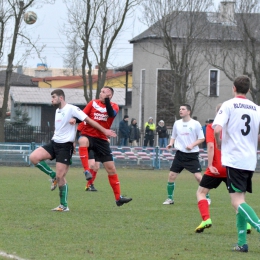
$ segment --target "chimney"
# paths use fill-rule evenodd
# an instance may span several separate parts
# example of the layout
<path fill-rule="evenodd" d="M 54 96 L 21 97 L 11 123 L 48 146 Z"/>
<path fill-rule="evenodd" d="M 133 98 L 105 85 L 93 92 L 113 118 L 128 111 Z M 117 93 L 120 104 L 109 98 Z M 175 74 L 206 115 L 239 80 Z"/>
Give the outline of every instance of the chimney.
<path fill-rule="evenodd" d="M 220 3 L 220 22 L 226 24 L 234 24 L 235 22 L 234 15 L 235 17 L 235 1 L 223 1 L 221 2 Z"/>
<path fill-rule="evenodd" d="M 18 65 L 17 68 L 17 73 L 19 74 L 23 74 L 23 66 L 22 65 Z"/>

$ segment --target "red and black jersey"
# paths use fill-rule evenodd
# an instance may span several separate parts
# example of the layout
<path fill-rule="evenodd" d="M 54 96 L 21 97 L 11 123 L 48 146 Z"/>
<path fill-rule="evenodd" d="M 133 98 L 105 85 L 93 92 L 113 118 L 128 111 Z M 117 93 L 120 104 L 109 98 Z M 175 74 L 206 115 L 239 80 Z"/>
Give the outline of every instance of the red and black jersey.
<path fill-rule="evenodd" d="M 114 111 L 116 112 L 114 117 L 109 117 L 107 112 L 106 105 L 99 100 L 97 99 L 89 102 L 85 108 L 84 108 L 83 112 L 88 115 L 88 117 L 95 121 L 105 128 L 109 130 L 111 126 L 117 113 L 118 113 L 119 109 L 118 105 L 116 103 L 110 102 L 111 105 Z M 83 123 L 79 124 L 78 129 L 81 133 L 82 135 L 86 135 L 102 139 L 107 140 L 107 136 L 95 128 L 90 125 L 85 123 L 86 122 L 81 122 Z"/>

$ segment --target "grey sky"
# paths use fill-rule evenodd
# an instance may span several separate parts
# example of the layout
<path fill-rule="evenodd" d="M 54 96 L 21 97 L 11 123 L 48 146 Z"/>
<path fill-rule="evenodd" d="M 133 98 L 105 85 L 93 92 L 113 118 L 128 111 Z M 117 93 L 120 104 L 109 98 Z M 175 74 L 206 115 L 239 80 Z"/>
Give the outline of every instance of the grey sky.
<path fill-rule="evenodd" d="M 38 18 L 37 22 L 33 25 L 26 25 L 26 28 L 31 35 L 40 36 L 40 40 L 39 43 L 47 45 L 41 55 L 46 57 L 45 61 L 50 68 L 63 68 L 63 59 L 62 57 L 66 51 L 65 44 L 66 40 L 60 31 L 60 29 L 66 18 L 66 8 L 62 0 L 56 0 L 56 3 L 53 5 L 46 5 L 40 9 L 30 8 L 37 13 Z M 137 15 L 127 22 L 124 31 L 117 40 L 116 44 L 111 57 L 109 67 L 117 66 L 122 66 L 131 62 L 132 62 L 132 44 L 129 44 L 129 40 L 136 36 L 147 28 L 144 25 L 138 21 Z M 26 67 L 36 67 L 37 63 L 42 62 L 36 57 L 29 58 L 27 61 Z M 17 54 L 20 55 L 24 50 L 17 48 Z M 221 0 L 214 0 L 216 8 Z"/>

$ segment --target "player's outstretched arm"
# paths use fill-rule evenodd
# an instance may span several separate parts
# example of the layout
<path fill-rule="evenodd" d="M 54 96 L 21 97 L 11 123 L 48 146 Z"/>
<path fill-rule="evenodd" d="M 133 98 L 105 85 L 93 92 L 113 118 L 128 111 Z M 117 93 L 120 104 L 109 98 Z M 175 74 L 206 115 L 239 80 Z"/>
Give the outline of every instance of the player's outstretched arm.
<path fill-rule="evenodd" d="M 111 137 L 115 137 L 117 136 L 115 132 L 113 130 L 109 129 L 107 129 L 101 126 L 100 124 L 88 117 L 87 116 L 84 120 L 85 122 L 89 124 L 93 127 L 97 129 L 106 135 L 106 136 Z"/>

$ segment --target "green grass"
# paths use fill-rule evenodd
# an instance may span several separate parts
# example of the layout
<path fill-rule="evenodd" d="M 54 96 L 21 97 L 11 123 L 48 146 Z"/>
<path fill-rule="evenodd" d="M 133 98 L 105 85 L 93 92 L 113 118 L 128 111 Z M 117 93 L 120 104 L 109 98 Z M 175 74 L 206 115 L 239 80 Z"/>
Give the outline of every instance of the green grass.
<path fill-rule="evenodd" d="M 137 259 L 152 260 L 157 259 L 161 260 L 219 259 L 223 260 L 228 259 L 259 259 L 260 251 L 259 234 L 254 230 L 248 237 L 249 253 L 237 253 L 230 250 L 236 242 L 236 234 L 235 213 L 231 206 L 229 196 L 223 183 L 217 190 L 211 190 L 212 205 L 210 209 L 213 226 L 198 235 L 194 231 L 201 221 L 197 206 L 195 194 L 198 186 L 191 173 L 184 172 L 177 178 L 174 205 L 161 205 L 166 198 L 166 185 L 169 171 L 162 171 L 127 169 L 118 169 L 122 194 L 133 197 L 133 201 L 121 207 L 116 206 L 111 188 L 107 179 L 107 175 L 103 169 L 98 173 L 95 185 L 99 192 L 84 192 L 85 182 L 81 168 L 71 168 L 67 176 L 69 187 L 69 202 L 70 212 L 63 213 L 50 211 L 59 204 L 58 190 L 51 192 L 47 176 L 36 168 L 18 167 L 0 167 L 0 198 L 1 206 L 0 221 L 1 225 L 0 236 L 0 250 L 30 260 L 53 259 L 57 260 L 62 259 L 92 259 L 101 260 L 111 259 L 124 260 Z M 260 195 L 260 174 L 255 174 L 253 187 L 255 193 L 247 195 L 247 202 L 252 205 L 260 217 L 259 199 Z"/>

